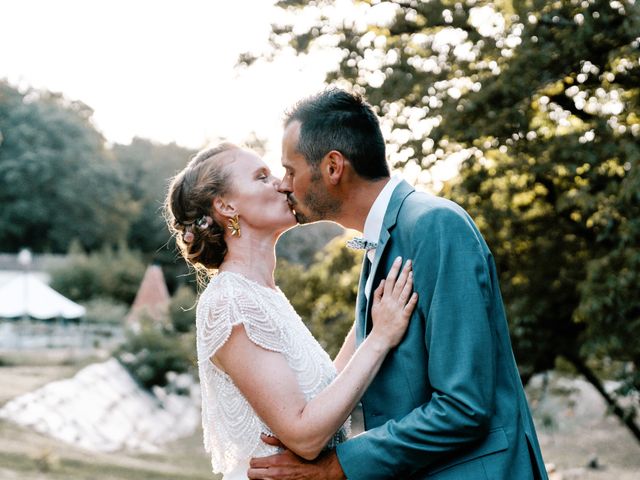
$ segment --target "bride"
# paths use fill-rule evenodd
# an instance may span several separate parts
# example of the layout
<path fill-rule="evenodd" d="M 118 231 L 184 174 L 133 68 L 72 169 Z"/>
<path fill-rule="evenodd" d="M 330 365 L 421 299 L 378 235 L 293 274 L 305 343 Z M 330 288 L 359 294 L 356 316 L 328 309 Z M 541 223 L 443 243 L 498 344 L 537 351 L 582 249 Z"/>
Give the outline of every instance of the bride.
<path fill-rule="evenodd" d="M 166 202 L 168 223 L 183 257 L 193 266 L 209 275 L 217 270 L 200 296 L 196 312 L 197 350 L 202 396 L 202 416 L 205 448 L 211 455 L 213 470 L 224 474 L 225 480 L 246 479 L 250 458 L 274 454 L 278 449 L 261 441 L 261 434 L 274 435 L 290 450 L 307 459 L 314 459 L 326 448 L 346 439 L 349 431 L 349 415 L 374 377 L 390 349 L 400 343 L 417 300 L 417 294 L 413 292 L 411 262 L 397 259 L 389 275 L 374 292 L 372 331 L 356 350 L 353 330 L 333 362 L 304 325 L 274 281 L 275 243 L 282 233 L 297 224 L 285 196 L 276 190 L 279 183 L 259 156 L 231 144 L 226 143 L 200 152 L 172 179 Z"/>

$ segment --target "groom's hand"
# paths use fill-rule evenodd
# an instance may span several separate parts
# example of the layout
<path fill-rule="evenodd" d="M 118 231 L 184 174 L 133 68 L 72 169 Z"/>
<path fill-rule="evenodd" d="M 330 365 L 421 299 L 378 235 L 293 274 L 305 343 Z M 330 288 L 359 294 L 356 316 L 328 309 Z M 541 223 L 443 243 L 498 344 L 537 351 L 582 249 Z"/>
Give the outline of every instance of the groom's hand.
<path fill-rule="evenodd" d="M 250 479 L 272 480 L 342 480 L 346 478 L 340 466 L 338 459 L 333 450 L 323 454 L 314 461 L 306 461 L 289 450 L 276 438 L 262 435 L 262 440 L 269 445 L 285 448 L 281 453 L 266 457 L 252 458 L 250 462 L 250 467 L 247 474 Z"/>

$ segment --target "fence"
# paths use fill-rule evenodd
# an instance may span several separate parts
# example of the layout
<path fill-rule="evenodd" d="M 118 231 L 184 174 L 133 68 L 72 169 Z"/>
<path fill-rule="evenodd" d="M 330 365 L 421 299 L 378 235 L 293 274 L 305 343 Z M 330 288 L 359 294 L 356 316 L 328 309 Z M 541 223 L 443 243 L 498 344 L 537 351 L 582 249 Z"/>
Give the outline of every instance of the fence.
<path fill-rule="evenodd" d="M 0 320 L 0 349 L 11 350 L 23 350 L 69 348 L 87 349 L 111 347 L 115 346 L 124 340 L 124 329 L 118 325 L 90 324 L 64 321 L 60 320 L 56 321 L 12 320 Z"/>

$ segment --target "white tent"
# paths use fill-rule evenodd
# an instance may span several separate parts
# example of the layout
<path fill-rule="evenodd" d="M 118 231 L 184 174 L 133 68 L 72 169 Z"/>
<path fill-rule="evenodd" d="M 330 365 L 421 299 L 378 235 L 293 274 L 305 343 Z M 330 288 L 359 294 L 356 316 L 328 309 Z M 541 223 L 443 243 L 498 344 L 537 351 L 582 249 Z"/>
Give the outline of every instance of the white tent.
<path fill-rule="evenodd" d="M 33 273 L 22 273 L 0 286 L 0 318 L 18 318 L 26 316 L 38 319 L 62 318 L 73 319 L 84 316 L 85 308 L 68 299 L 45 284 Z"/>

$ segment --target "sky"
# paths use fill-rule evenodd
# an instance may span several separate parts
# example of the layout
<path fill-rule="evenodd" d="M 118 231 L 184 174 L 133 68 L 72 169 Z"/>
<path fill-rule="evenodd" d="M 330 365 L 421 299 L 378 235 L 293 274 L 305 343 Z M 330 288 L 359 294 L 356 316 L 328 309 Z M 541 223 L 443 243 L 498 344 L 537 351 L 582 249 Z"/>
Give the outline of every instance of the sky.
<path fill-rule="evenodd" d="M 82 101 L 94 109 L 94 123 L 111 143 L 128 143 L 135 135 L 163 143 L 175 142 L 190 148 L 200 148 L 221 138 L 240 143 L 254 133 L 268 141 L 265 159 L 275 170 L 279 165 L 282 122 L 284 110 L 299 99 L 323 89 L 326 70 L 336 63 L 335 54 L 319 54 L 306 58 L 285 53 L 272 62 L 263 61 L 249 69 L 235 67 L 239 54 L 246 51 L 265 52 L 271 23 L 279 17 L 272 0 L 116 0 L 104 1 L 68 0 L 11 0 L 0 5 L 0 77 L 9 80 L 13 85 L 39 88 L 62 93 L 69 99 Z"/>

